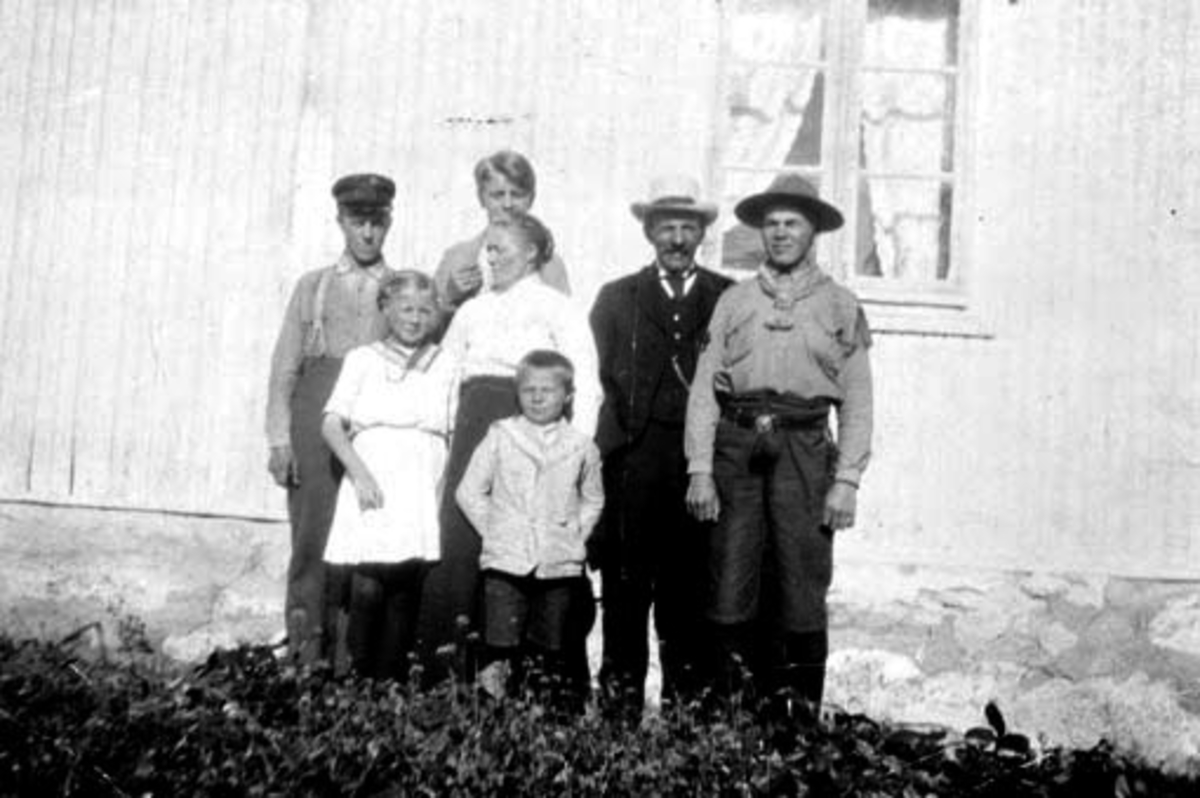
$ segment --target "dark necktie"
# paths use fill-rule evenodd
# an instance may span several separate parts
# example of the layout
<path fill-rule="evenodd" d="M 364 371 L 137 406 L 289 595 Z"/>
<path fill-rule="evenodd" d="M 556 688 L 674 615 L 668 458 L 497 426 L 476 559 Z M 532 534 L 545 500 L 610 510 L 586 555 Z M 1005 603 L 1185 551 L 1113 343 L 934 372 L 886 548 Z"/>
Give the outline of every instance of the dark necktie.
<path fill-rule="evenodd" d="M 684 287 L 687 274 L 675 272 L 671 272 L 666 275 L 666 281 L 672 297 L 677 300 L 684 296 Z"/>

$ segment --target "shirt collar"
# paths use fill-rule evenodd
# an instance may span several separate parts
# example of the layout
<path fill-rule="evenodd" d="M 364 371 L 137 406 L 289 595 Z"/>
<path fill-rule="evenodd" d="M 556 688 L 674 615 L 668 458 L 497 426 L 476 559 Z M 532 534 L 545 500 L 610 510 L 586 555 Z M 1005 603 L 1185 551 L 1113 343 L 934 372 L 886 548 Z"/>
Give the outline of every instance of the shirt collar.
<path fill-rule="evenodd" d="M 360 267 L 348 253 L 343 253 L 335 265 L 335 272 L 340 275 L 344 275 L 358 268 L 363 273 L 368 275 L 376 280 L 381 280 L 388 269 L 385 258 L 382 258 L 377 262 L 368 267 Z"/>
<path fill-rule="evenodd" d="M 404 346 L 385 338 L 375 342 L 374 345 L 386 360 L 400 365 L 406 370 L 416 369 L 427 372 L 440 353 L 440 347 L 435 344 L 427 343 L 415 348 Z"/>
<path fill-rule="evenodd" d="M 536 284 L 542 282 L 540 275 L 537 271 L 533 271 L 519 279 L 503 292 L 497 294 L 494 290 L 491 293 L 498 296 L 503 294 L 516 295 L 514 292 L 521 293 L 527 291 Z"/>
<path fill-rule="evenodd" d="M 693 278 L 698 266 L 694 263 L 682 272 L 682 276 L 685 281 L 685 283 Z M 659 280 L 664 281 L 668 279 L 670 272 L 662 266 L 656 262 L 655 266 Z"/>
<path fill-rule="evenodd" d="M 535 424 L 523 416 L 520 416 L 520 422 L 528 434 L 530 434 L 542 443 L 548 443 L 554 441 L 557 437 L 564 423 L 563 419 L 559 419 L 544 425 Z"/>
<path fill-rule="evenodd" d="M 765 293 L 776 301 L 777 305 L 781 302 L 789 308 L 797 301 L 806 297 L 832 279 L 813 263 L 802 264 L 789 272 L 780 272 L 763 263 L 760 267 L 757 275 L 759 283 Z"/>
<path fill-rule="evenodd" d="M 670 286 L 669 280 L 670 272 L 656 262 L 655 266 L 660 287 L 668 298 L 675 298 L 675 295 Z M 682 278 L 682 290 L 680 297 L 686 296 L 690 291 L 695 281 L 697 267 L 695 262 L 680 275 Z"/>

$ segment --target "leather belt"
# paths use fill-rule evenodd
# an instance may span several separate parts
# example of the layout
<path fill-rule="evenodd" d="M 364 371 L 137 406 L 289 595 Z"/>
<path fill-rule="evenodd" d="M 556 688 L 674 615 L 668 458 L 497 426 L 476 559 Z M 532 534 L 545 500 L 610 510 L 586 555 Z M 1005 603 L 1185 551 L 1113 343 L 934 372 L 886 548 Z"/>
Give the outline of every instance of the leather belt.
<path fill-rule="evenodd" d="M 805 414 L 799 415 L 765 409 L 738 408 L 728 407 L 722 410 L 722 418 L 740 427 L 754 430 L 759 433 L 767 433 L 779 430 L 814 429 L 821 429 L 827 424 L 828 414 Z"/>

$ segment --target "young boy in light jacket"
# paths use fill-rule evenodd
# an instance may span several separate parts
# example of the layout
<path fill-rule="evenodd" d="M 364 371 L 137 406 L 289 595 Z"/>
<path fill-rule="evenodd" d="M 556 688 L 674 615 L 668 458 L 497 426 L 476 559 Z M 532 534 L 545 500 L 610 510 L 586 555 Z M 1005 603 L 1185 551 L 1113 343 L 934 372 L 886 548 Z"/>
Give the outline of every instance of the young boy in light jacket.
<path fill-rule="evenodd" d="M 482 538 L 480 561 L 484 607 L 483 634 L 489 663 L 480 676 L 484 688 L 496 695 L 504 692 L 531 662 L 535 673 L 564 684 L 568 679 L 564 657 L 572 618 L 582 614 L 571 603 L 579 600 L 578 580 L 583 579 L 586 543 L 600 516 L 604 501 L 599 450 L 589 436 L 571 426 L 567 418 L 573 393 L 574 368 L 570 360 L 558 352 L 537 349 L 527 354 L 518 365 L 516 380 L 521 415 L 496 421 L 475 451 L 455 495 L 462 510 Z"/>

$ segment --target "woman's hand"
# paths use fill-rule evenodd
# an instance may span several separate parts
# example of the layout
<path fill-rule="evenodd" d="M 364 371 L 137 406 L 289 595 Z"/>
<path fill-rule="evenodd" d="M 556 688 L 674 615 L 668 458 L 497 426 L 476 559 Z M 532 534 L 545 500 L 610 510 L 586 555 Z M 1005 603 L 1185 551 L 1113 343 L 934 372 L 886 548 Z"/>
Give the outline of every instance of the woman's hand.
<path fill-rule="evenodd" d="M 365 473 L 353 479 L 353 483 L 359 503 L 360 510 L 364 511 L 382 508 L 384 503 L 384 495 L 371 473 Z"/>
<path fill-rule="evenodd" d="M 449 277 L 449 287 L 452 295 L 460 297 L 472 295 L 481 288 L 483 282 L 482 273 L 478 263 L 472 261 L 459 263 L 452 267 Z"/>

